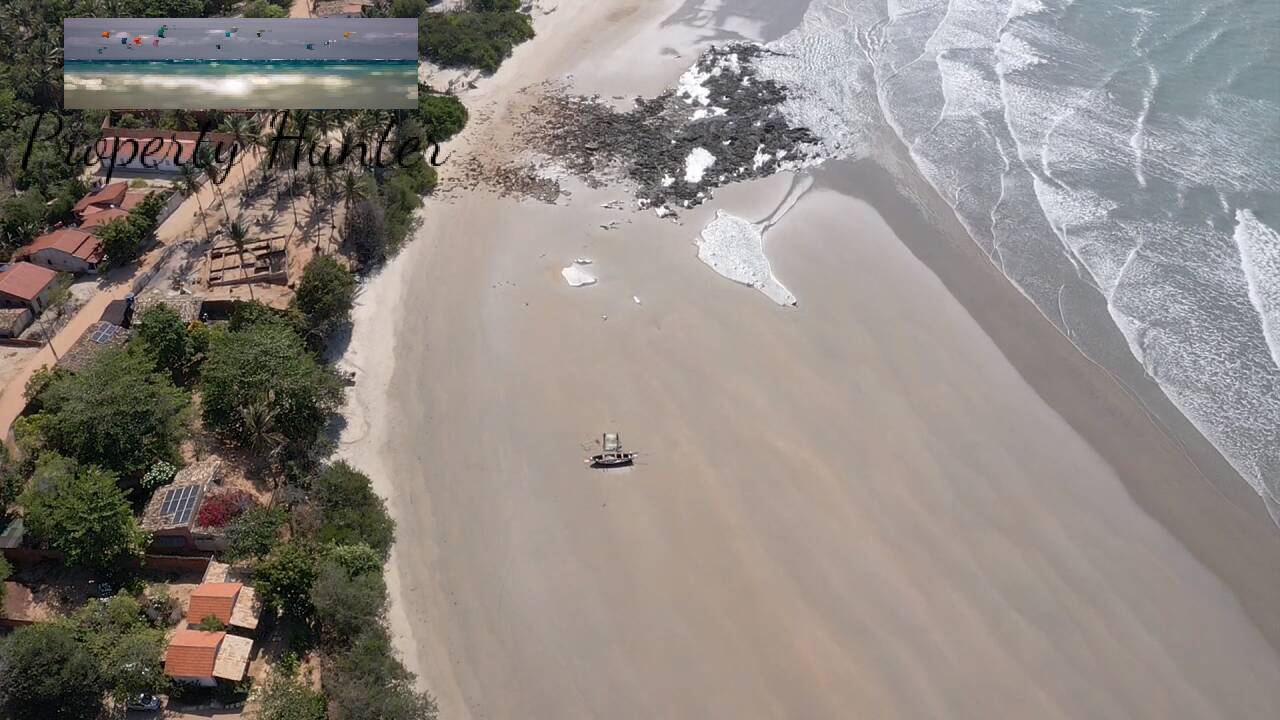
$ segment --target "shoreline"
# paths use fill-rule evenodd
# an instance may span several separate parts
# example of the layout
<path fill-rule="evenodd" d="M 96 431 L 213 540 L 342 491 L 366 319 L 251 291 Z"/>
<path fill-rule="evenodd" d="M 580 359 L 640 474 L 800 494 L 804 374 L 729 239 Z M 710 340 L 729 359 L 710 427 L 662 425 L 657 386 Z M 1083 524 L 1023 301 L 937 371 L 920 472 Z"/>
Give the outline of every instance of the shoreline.
<path fill-rule="evenodd" d="M 804 320 L 784 313 L 826 312 L 830 309 L 805 303 L 807 280 L 792 286 L 787 275 L 806 276 L 814 271 L 798 263 L 794 241 L 797 218 L 836 201 L 832 194 L 869 201 L 872 215 L 857 211 L 859 232 L 877 216 L 895 239 L 943 286 L 1015 374 L 1071 432 L 1052 431 L 1066 443 L 1073 435 L 1081 438 L 1088 451 L 1079 456 L 1059 455 L 1047 445 L 1036 450 L 1054 461 L 1042 467 L 1029 465 L 988 490 L 1030 491 L 1037 482 L 1046 483 L 1034 475 L 1057 476 L 1060 480 L 1039 490 L 1066 494 L 1071 501 L 1079 491 L 1063 486 L 1073 474 L 1060 475 L 1053 464 L 1068 458 L 1080 464 L 1081 479 L 1109 468 L 1126 493 L 1142 510 L 1126 516 L 1126 509 L 1085 503 L 1095 510 L 1115 513 L 1102 528 L 1116 536 L 1098 538 L 1096 542 L 1119 542 L 1138 524 L 1141 537 L 1160 553 L 1152 557 L 1206 593 L 1201 599 L 1234 633 L 1245 633 L 1228 619 L 1231 604 L 1220 600 L 1208 578 L 1220 579 L 1271 650 L 1248 645 L 1261 665 L 1272 659 L 1280 646 L 1280 591 L 1265 580 L 1280 570 L 1280 539 L 1261 504 L 1261 499 L 1236 475 L 1240 488 L 1232 484 L 1230 475 L 1222 488 L 1212 486 L 1167 431 L 1158 427 L 1138 400 L 1118 385 L 1115 377 L 1082 354 L 1004 277 L 1000 275 L 971 240 L 964 242 L 943 230 L 929 230 L 929 224 L 882 170 L 871 170 L 869 161 L 815 172 L 815 187 L 796 198 L 778 190 L 788 176 L 773 176 L 747 185 L 720 188 L 715 199 L 699 210 L 686 212 L 683 224 L 673 227 L 639 213 L 604 214 L 590 201 L 611 194 L 625 200 L 629 194 L 616 188 L 599 191 L 574 186 L 571 201 L 551 207 L 494 197 L 483 191 L 459 189 L 427 201 L 423 226 L 402 253 L 363 286 L 354 317 L 357 326 L 343 364 L 359 371 L 360 381 L 350 396 L 340 454 L 351 458 L 373 478 L 378 492 L 387 498 L 399 526 L 414 540 L 408 546 L 404 537 L 394 550 L 387 574 L 392 598 L 391 625 L 406 662 L 451 717 L 483 716 L 522 706 L 514 698 L 489 698 L 509 694 L 521 686 L 520 678 L 537 670 L 491 659 L 479 650 L 496 651 L 524 636 L 514 619 L 547 612 L 540 593 L 549 592 L 531 574 L 535 570 L 501 563 L 502 554 L 493 551 L 505 547 L 504 554 L 521 552 L 509 545 L 519 537 L 521 542 L 545 543 L 561 553 L 574 553 L 571 565 L 562 565 L 558 555 L 549 563 L 551 572 L 581 581 L 570 585 L 575 590 L 613 594 L 626 582 L 591 549 L 563 546 L 553 527 L 540 524 L 558 516 L 566 524 L 557 532 L 577 534 L 577 527 L 592 528 L 581 539 L 600 537 L 601 546 L 608 547 L 608 538 L 620 533 L 640 556 L 634 571 L 657 574 L 660 556 L 649 556 L 648 544 L 674 542 L 674 539 L 698 539 L 688 550 L 698 558 L 724 560 L 711 537 L 687 524 L 695 521 L 737 538 L 738 543 L 763 543 L 766 538 L 739 537 L 734 512 L 755 506 L 747 491 L 728 485 L 726 476 L 711 466 L 702 465 L 700 474 L 680 474 L 687 486 L 678 490 L 656 477 L 657 469 L 639 468 L 635 475 L 662 492 L 709 511 L 719 503 L 703 502 L 716 497 L 729 503 L 709 516 L 662 518 L 656 512 L 679 512 L 685 505 L 666 507 L 645 493 L 645 485 L 634 489 L 629 485 L 582 486 L 578 475 L 568 485 L 546 469 L 557 466 L 542 448 L 494 432 L 480 415 L 511 412 L 528 422 L 493 418 L 498 427 L 527 427 L 531 433 L 558 438 L 562 452 L 566 441 L 563 416 L 587 416 L 598 423 L 629 423 L 641 429 L 640 441 L 659 432 L 639 419 L 649 414 L 644 410 L 627 406 L 596 407 L 599 403 L 579 398 L 588 407 L 578 408 L 568 388 L 511 386 L 501 372 L 490 376 L 502 388 L 497 397 L 473 385 L 439 388 L 429 385 L 475 379 L 465 365 L 479 362 L 489 369 L 521 372 L 527 382 L 548 383 L 559 376 L 555 362 L 593 362 L 573 352 L 562 358 L 555 349 L 542 346 L 513 316 L 521 310 L 503 305 L 508 294 L 530 299 L 525 304 L 552 305 L 557 323 L 539 325 L 543 332 L 556 332 L 560 342 L 589 342 L 593 332 L 609 332 L 609 323 L 630 323 L 654 342 L 665 333 L 679 332 L 686 322 L 664 293 L 672 297 L 684 296 L 680 277 L 706 286 L 689 288 L 690 297 L 727 309 L 736 317 L 765 320 L 779 332 Z M 859 650 L 844 645 L 861 634 L 843 626 L 842 638 L 833 642 L 809 624 L 808 615 L 787 616 L 786 610 L 814 612 L 815 606 L 827 603 L 818 596 L 798 605 L 787 589 L 773 589 L 730 617 L 788 617 L 796 642 L 808 642 L 809 662 L 803 665 L 829 681 L 854 682 L 857 706 L 906 713 L 892 699 L 937 691 L 911 687 L 913 681 L 871 666 L 846 677 Z M 751 211 L 737 213 L 752 220 L 773 217 L 777 224 L 765 237 L 765 251 L 781 281 L 797 292 L 799 310 L 782 311 L 751 288 L 736 287 L 699 263 L 691 245 L 707 213 L 744 203 Z M 527 86 L 511 75 L 522 71 L 535 76 L 545 67 L 555 67 L 579 47 L 572 42 L 553 48 L 549 40 L 544 51 L 528 65 L 520 65 L 529 53 L 518 49 L 496 77 L 482 80 L 473 97 L 484 104 L 453 150 L 463 153 L 481 133 L 499 131 L 501 120 L 492 119 L 507 108 L 503 105 Z M 640 680 L 623 681 L 615 669 L 640 662 L 651 673 L 658 671 L 644 660 L 657 660 L 662 650 L 634 637 L 606 635 L 625 647 L 629 662 L 615 656 L 622 649 L 605 651 L 599 647 L 599 620 L 588 612 L 597 606 L 586 604 L 581 620 L 585 629 L 557 626 L 579 642 L 564 640 L 613 673 L 615 688 L 639 690 Z M 850 517 L 878 526 L 878 519 L 868 509 L 850 506 L 838 489 L 840 477 L 824 459 L 805 457 L 802 449 L 767 441 L 753 456 L 774 471 L 805 467 L 824 495 Z M 523 705 L 550 712 L 564 708 L 554 696 L 558 689 L 576 698 L 579 714 L 602 712 L 601 689 L 546 687 L 518 699 Z M 1033 521 L 1038 518 L 1052 526 L 1087 527 L 1094 521 L 1074 517 L 1040 515 L 1025 503 L 1035 502 L 1034 495 L 1010 502 L 1014 514 L 1028 514 L 1018 522 L 1025 543 L 1049 542 Z M 621 364 L 616 368 L 623 379 L 644 384 L 649 374 L 671 381 L 679 378 L 659 369 L 672 360 L 636 349 L 634 363 L 615 353 L 605 356 Z M 714 668 L 696 664 L 691 677 L 704 679 L 721 705 L 681 705 L 679 712 L 661 704 L 630 709 L 639 717 L 648 709 L 652 714 L 689 715 L 692 707 L 719 711 L 733 705 L 715 691 L 724 689 L 718 682 L 728 682 Z M 600 277 L 600 288 L 565 288 L 557 270 L 574 255 L 570 252 L 589 252 L 599 259 L 591 270 Z M 686 616 L 676 609 L 633 605 L 630 598 L 614 597 L 614 603 L 627 605 L 637 615 L 636 626 L 658 631 L 675 653 L 684 641 L 652 624 L 652 620 L 678 621 Z M 850 534 L 870 548 L 872 556 L 899 557 L 908 567 L 920 561 L 900 555 L 892 542 L 885 544 L 887 528 L 871 533 L 859 523 L 849 528 Z M 589 46 L 592 22 L 605 22 L 619 36 L 627 23 L 602 21 L 603 8 L 576 16 L 579 20 L 561 31 Z M 765 557 L 735 567 L 717 581 L 754 586 L 763 571 L 775 566 Z M 488 526 L 500 535 L 491 540 L 473 536 L 457 523 L 473 517 L 510 514 L 505 531 L 500 524 Z M 902 502 L 896 490 L 860 485 L 859 501 L 873 510 Z M 1004 648 L 989 648 L 979 636 L 968 636 L 976 653 L 1015 676 L 1021 670 L 1005 656 L 996 653 Z M 671 436 L 654 462 L 665 472 L 685 472 L 668 466 L 671 452 L 697 453 L 690 439 Z M 800 509 L 801 497 L 768 500 L 779 515 L 766 514 L 755 518 L 768 528 Z M 625 303 L 610 299 L 602 304 L 590 293 L 602 294 L 622 282 L 637 282 L 638 276 L 653 286 L 649 289 L 623 292 Z M 504 233 L 515 231 L 546 241 L 545 263 L 531 250 L 503 240 Z M 493 362 L 492 353 L 532 352 L 532 368 L 526 371 Z M 1209 709 L 1208 700 L 1184 698 L 1186 705 L 1166 698 L 1165 716 Z M 624 232 L 600 233 L 581 229 L 594 226 L 595 218 L 609 217 L 636 223 Z M 721 654 L 720 660 L 732 676 L 748 677 L 762 666 Z M 591 514 L 590 500 L 604 500 L 600 510 L 616 504 L 640 514 L 639 519 L 614 516 L 610 510 L 603 521 Z M 684 404 L 676 398 L 668 398 L 666 388 L 653 386 L 649 398 L 632 397 L 633 391 L 621 390 L 629 399 L 663 403 L 669 410 Z M 783 651 L 782 639 L 760 629 L 744 631 L 764 647 Z M 1121 670 L 1111 680 L 1115 694 L 1146 681 Z M 654 243 L 653 256 L 617 244 L 622 235 L 636 235 L 631 241 Z M 792 685 L 802 689 L 815 679 L 793 674 L 801 671 L 771 668 Z M 917 507 L 926 517 L 945 522 L 954 511 L 950 506 Z M 508 396 L 511 408 L 486 405 L 458 395 L 474 392 L 490 399 Z M 789 698 L 798 705 L 773 706 L 793 710 L 803 708 L 820 714 L 820 699 Z M 549 650 L 538 657 L 552 664 L 589 662 Z M 977 411 L 972 389 L 960 389 L 956 407 Z M 1179 599 L 1160 599 L 1168 612 L 1195 617 Z M 680 373 L 707 372 L 697 354 L 687 356 Z M 757 392 L 741 385 L 726 385 L 721 390 L 748 401 Z M 684 689 L 662 685 L 670 679 L 659 672 L 657 690 L 687 700 Z M 879 613 L 890 618 L 893 600 L 906 601 L 913 596 L 887 593 Z M 887 563 L 876 572 L 906 573 L 886 559 L 858 557 L 856 562 Z M 458 294 L 426 292 L 417 289 L 433 282 L 447 282 Z M 770 697 L 764 688 L 743 688 L 745 711 L 750 700 Z M 801 369 L 789 370 L 791 382 L 811 384 L 818 380 Z M 863 431 L 875 433 L 874 426 L 852 409 L 844 410 Z M 991 462 L 982 450 L 980 456 L 968 459 L 958 446 L 952 458 L 962 464 L 975 459 L 980 465 Z M 476 456 L 477 448 L 459 445 L 495 446 L 499 457 L 488 460 Z M 815 518 L 815 529 L 788 528 L 789 533 L 827 532 L 827 518 Z M 1184 558 L 1178 549 L 1167 546 L 1149 518 L 1190 554 Z M 858 380 L 856 369 L 835 386 L 841 390 L 876 379 Z M 885 311 L 872 307 L 869 319 L 855 315 L 848 319 L 856 326 L 878 322 L 874 316 Z M 593 388 L 597 370 L 580 365 L 584 377 L 576 381 Z M 622 15 L 634 26 L 641 8 L 637 4 L 615 3 L 631 9 Z M 767 415 L 756 418 L 761 427 L 784 433 Z M 461 249 L 450 244 L 474 232 L 474 245 Z M 787 368 L 780 357 L 767 353 L 775 374 L 766 376 L 776 380 L 776 368 Z M 656 321 L 628 320 L 630 311 L 656 317 Z M 837 360 L 805 355 L 817 368 Z M 901 414 L 892 404 L 880 407 L 890 420 Z M 1137 600 L 1146 588 L 1138 583 L 1125 597 Z M 450 482 L 477 483 L 483 487 L 452 489 Z M 754 470 L 732 463 L 744 478 L 750 478 Z M 1099 490 L 1110 502 L 1121 502 L 1112 490 Z M 944 484 L 932 488 L 945 496 L 956 489 Z M 644 306 L 629 308 L 631 294 L 644 300 Z M 1107 657 L 1110 646 L 1092 647 L 1092 652 Z M 785 202 L 794 203 L 781 217 L 774 212 Z M 991 678 L 969 678 L 988 690 Z M 683 594 L 682 599 L 701 608 L 702 600 Z M 919 419 L 926 431 L 937 428 L 933 420 Z M 884 647 L 887 638 L 869 638 L 873 647 Z M 569 506 L 565 510 L 543 507 L 549 501 Z M 744 367 L 767 361 L 743 357 Z M 731 558 L 748 553 L 747 545 L 736 548 Z M 912 330 L 876 329 L 890 333 L 886 338 Z M 1151 593 L 1163 578 L 1143 577 L 1151 582 Z M 606 583 L 604 591 L 592 590 L 590 582 Z M 874 362 L 874 356 L 859 351 L 862 362 Z M 640 85 L 657 85 L 657 72 Z M 400 308 L 422 307 L 410 315 L 399 313 Z M 553 238 L 551 228 L 575 239 Z M 529 515 L 522 503 L 532 504 L 538 514 Z M 525 604 L 524 615 L 507 603 Z M 1123 543 L 1109 552 L 1129 553 Z M 1004 389 L 1007 377 L 988 389 Z M 671 259 L 679 263 L 664 270 L 661 265 Z M 761 312 L 784 312 L 780 320 Z M 947 617 L 948 609 L 932 608 L 941 617 Z M 512 684 L 494 687 L 499 676 Z M 600 77 L 608 77 L 604 63 L 597 70 Z M 1009 388 L 1010 397 L 1023 397 L 1016 388 Z M 1052 552 L 1070 552 L 1052 542 Z M 968 585 L 939 587 L 954 592 Z M 524 522 L 532 535 L 519 535 Z M 1063 717 L 1070 705 L 1056 705 Z M 1026 710 L 1044 710 L 1045 707 L 1022 705 Z M 589 93 L 591 75 L 582 76 Z M 910 188 L 918 201 L 922 188 Z M 1051 418 L 1035 416 L 1055 428 Z M 411 363 L 410 358 L 427 364 L 422 368 Z M 999 416 L 987 420 L 1003 427 Z M 687 248 L 677 248 L 671 243 L 686 242 Z M 1209 572 L 1200 578 L 1196 565 Z M 777 200 L 773 205 L 763 200 L 764 195 Z M 911 502 L 934 502 L 928 496 Z M 905 672 L 898 660 L 889 664 Z M 1092 543 L 1087 535 L 1071 536 Z M 1252 496 L 1258 503 L 1252 508 L 1247 499 Z M 1143 708 L 1146 712 L 1159 713 L 1159 708 Z M 413 408 L 425 417 L 414 419 Z M 467 427 L 480 435 L 468 437 Z M 1068 703 L 1068 692 L 1057 703 Z M 1073 668 L 1072 673 L 1088 672 L 1087 669 Z M 421 303 L 423 298 L 444 302 Z M 601 310 L 609 320 L 601 324 Z M 1175 698 L 1174 687 L 1164 688 Z M 783 530 L 775 527 L 766 537 Z M 829 402 L 815 401 L 825 409 Z"/>

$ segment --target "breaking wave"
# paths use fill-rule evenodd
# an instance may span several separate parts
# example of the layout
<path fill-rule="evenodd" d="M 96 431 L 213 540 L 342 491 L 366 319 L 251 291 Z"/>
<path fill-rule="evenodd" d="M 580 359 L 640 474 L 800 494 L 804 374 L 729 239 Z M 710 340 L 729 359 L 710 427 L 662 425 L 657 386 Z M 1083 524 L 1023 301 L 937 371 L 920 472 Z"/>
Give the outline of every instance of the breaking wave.
<path fill-rule="evenodd" d="M 800 27 L 772 44 L 758 62 L 760 74 L 788 88 L 787 120 L 816 133 L 829 157 L 880 155 L 876 140 L 889 130 L 906 146 L 912 161 L 1003 273 L 1085 352 L 1106 365 L 1096 324 L 1114 324 L 1152 379 L 1265 499 L 1280 499 L 1280 204 L 1280 35 L 1280 4 L 1272 0 L 1136 0 L 1121 7 L 1106 0 L 813 0 Z M 1104 299 L 1109 318 L 1092 311 Z"/>

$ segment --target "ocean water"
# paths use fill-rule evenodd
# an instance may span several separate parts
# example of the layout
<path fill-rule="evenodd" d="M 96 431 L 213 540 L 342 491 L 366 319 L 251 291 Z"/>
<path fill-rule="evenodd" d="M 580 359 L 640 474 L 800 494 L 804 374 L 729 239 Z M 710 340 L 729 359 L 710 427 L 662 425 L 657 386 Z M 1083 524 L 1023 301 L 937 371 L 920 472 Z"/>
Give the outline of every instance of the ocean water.
<path fill-rule="evenodd" d="M 111 61 L 71 60 L 64 63 L 64 106 L 73 109 L 342 109 L 365 108 L 410 109 L 417 106 L 417 61 L 412 60 L 171 60 Z"/>
<path fill-rule="evenodd" d="M 885 138 L 896 136 L 914 164 L 1003 273 L 1085 352 L 1106 367 L 1110 358 L 1097 341 L 1099 322 L 1119 328 L 1132 354 L 1165 394 L 1265 499 L 1280 523 L 1280 189 L 1280 3 L 1276 0 L 812 0 L 801 25 L 769 46 L 779 53 L 764 60 L 760 72 L 792 88 L 785 113 L 821 136 L 827 156 L 860 157 L 882 154 Z"/>

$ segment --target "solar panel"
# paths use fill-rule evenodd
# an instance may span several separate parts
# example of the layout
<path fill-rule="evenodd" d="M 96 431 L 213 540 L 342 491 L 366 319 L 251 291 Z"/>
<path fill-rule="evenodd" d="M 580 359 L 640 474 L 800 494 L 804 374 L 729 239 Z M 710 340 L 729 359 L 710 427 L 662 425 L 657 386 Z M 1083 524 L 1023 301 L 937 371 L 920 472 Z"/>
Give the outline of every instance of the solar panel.
<path fill-rule="evenodd" d="M 94 332 L 91 339 L 94 343 L 105 344 L 111 341 L 114 337 L 116 333 L 117 327 L 113 325 L 104 323 L 99 326 Z"/>
<path fill-rule="evenodd" d="M 196 485 L 189 485 L 169 490 L 164 499 L 161 510 L 161 514 L 169 516 L 172 522 L 179 525 L 188 523 L 191 518 L 199 495 L 200 487 Z"/>

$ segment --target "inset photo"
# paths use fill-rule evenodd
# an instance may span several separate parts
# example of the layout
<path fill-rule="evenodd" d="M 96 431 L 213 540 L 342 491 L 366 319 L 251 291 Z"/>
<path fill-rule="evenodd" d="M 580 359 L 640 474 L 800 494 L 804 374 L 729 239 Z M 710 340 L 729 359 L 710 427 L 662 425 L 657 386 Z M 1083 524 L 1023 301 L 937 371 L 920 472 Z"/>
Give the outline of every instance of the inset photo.
<path fill-rule="evenodd" d="M 64 106 L 68 109 L 209 109 L 232 110 L 275 109 L 410 109 L 416 107 L 418 79 L 418 29 L 416 19 L 377 19 L 355 18 L 305 19 L 191 18 L 79 18 L 64 20 Z"/>

